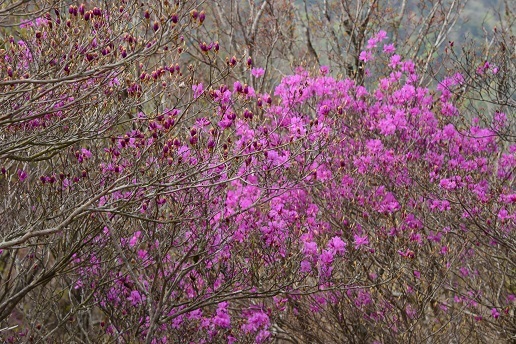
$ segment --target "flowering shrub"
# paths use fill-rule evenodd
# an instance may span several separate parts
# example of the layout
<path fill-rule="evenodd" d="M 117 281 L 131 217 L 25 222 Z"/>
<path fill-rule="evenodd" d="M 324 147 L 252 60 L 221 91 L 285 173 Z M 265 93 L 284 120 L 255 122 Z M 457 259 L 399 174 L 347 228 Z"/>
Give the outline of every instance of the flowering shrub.
<path fill-rule="evenodd" d="M 374 34 L 358 57 L 366 69 L 375 62 L 374 76 L 364 72 L 364 80 L 334 77 L 324 65 L 316 72 L 299 67 L 294 74 L 285 76 L 271 94 L 253 89 L 252 80 L 266 78 L 267 70 L 253 66 L 252 58 L 227 57 L 226 68 L 215 68 L 201 80 L 196 77 L 196 65 L 184 65 L 184 52 L 198 47 L 209 61 L 218 59 L 218 42 L 188 44 L 189 34 L 203 26 L 207 14 L 190 2 L 142 7 L 136 2 L 123 1 L 106 8 L 71 4 L 66 15 L 58 11 L 21 24 L 22 40 L 8 39 L 0 63 L 2 102 L 0 155 L 2 208 L 0 335 L 6 342 L 53 341 L 177 343 L 265 343 L 283 339 L 295 342 L 347 342 L 384 343 L 465 340 L 508 340 L 516 335 L 514 316 L 515 297 L 516 146 L 498 134 L 511 130 L 508 113 L 496 112 L 491 123 L 467 115 L 453 97 L 468 79 L 456 72 L 446 77 L 434 87 L 423 87 L 414 62 L 399 55 L 383 30 Z M 237 79 L 232 70 L 239 64 L 248 69 L 247 79 Z"/>

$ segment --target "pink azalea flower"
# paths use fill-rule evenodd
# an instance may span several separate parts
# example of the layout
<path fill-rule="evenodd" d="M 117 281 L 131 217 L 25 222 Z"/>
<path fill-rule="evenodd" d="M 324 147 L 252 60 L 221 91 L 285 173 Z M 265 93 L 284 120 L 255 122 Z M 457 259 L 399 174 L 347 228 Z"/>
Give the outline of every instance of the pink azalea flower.
<path fill-rule="evenodd" d="M 354 239 L 355 249 L 359 249 L 361 246 L 365 246 L 369 244 L 368 237 L 366 236 L 354 235 Z"/>
<path fill-rule="evenodd" d="M 251 73 L 255 78 L 259 78 L 265 74 L 265 70 L 263 68 L 259 68 L 255 67 L 256 68 L 252 68 Z"/>
<path fill-rule="evenodd" d="M 383 52 L 387 54 L 391 54 L 395 52 L 395 49 L 394 44 L 385 44 L 383 48 Z"/>
<path fill-rule="evenodd" d="M 204 91 L 203 84 L 204 83 L 200 83 L 196 85 L 193 85 L 192 88 L 193 92 L 194 90 L 194 99 L 198 98 L 203 92 Z"/>

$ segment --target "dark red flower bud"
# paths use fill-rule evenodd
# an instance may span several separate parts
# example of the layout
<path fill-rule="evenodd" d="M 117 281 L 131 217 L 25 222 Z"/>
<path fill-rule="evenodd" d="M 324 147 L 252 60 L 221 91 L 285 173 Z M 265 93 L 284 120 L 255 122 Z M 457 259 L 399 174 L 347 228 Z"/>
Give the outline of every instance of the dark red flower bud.
<path fill-rule="evenodd" d="M 175 13 L 171 15 L 171 19 L 172 23 L 177 24 L 178 20 L 178 15 Z"/>
<path fill-rule="evenodd" d="M 97 16 L 101 16 L 102 13 L 100 9 L 96 7 L 94 7 L 93 12 L 94 15 Z"/>
<path fill-rule="evenodd" d="M 248 119 L 252 119 L 253 117 L 253 113 L 247 109 L 245 109 L 244 114 L 244 118 Z"/>
<path fill-rule="evenodd" d="M 190 13 L 192 18 L 195 20 L 197 20 L 199 15 L 199 12 L 195 9 L 193 9 Z"/>
<path fill-rule="evenodd" d="M 158 31 L 159 27 L 159 22 L 157 21 L 155 21 L 153 25 L 153 29 L 155 32 Z"/>
<path fill-rule="evenodd" d="M 205 12 L 203 9 L 199 14 L 199 21 L 201 25 L 204 21 L 206 16 L 205 17 Z"/>
<path fill-rule="evenodd" d="M 247 62 L 247 66 L 250 67 L 252 66 L 252 62 L 253 62 L 251 57 L 248 57 Z"/>
<path fill-rule="evenodd" d="M 150 14 L 148 10 L 147 9 L 144 13 L 144 17 L 147 19 L 151 18 L 150 17 Z"/>
<path fill-rule="evenodd" d="M 84 14 L 84 19 L 85 21 L 89 21 L 90 17 L 92 17 L 92 13 L 89 11 Z"/>
<path fill-rule="evenodd" d="M 86 5 L 82 4 L 78 7 L 80 8 L 78 9 L 80 14 L 83 15 L 85 14 L 85 6 Z"/>

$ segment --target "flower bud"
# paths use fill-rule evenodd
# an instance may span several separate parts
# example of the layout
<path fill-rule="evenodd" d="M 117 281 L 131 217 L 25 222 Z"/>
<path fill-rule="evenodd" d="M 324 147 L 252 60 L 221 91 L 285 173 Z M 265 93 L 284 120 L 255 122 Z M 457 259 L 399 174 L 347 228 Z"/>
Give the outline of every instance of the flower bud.
<path fill-rule="evenodd" d="M 175 13 L 171 15 L 171 19 L 172 23 L 177 24 L 178 22 L 178 15 Z"/>
<path fill-rule="evenodd" d="M 247 62 L 247 66 L 250 67 L 252 66 L 252 58 L 250 57 L 248 57 Z"/>
<path fill-rule="evenodd" d="M 78 10 L 81 15 L 84 15 L 85 13 L 85 6 L 86 5 L 82 4 L 80 5 Z"/>
<path fill-rule="evenodd" d="M 144 13 L 144 17 L 147 19 L 151 18 L 150 17 L 150 14 L 148 10 L 147 9 Z"/>
<path fill-rule="evenodd" d="M 190 14 L 192 18 L 192 19 L 197 20 L 199 15 L 199 12 L 195 9 L 193 9 L 190 13 Z"/>
<path fill-rule="evenodd" d="M 205 12 L 203 9 L 199 14 L 199 21 L 201 25 L 204 22 L 205 18 Z"/>
<path fill-rule="evenodd" d="M 253 117 L 253 113 L 247 109 L 245 109 L 244 114 L 244 118 L 248 119 L 252 119 Z"/>
<path fill-rule="evenodd" d="M 239 92 L 237 93 L 241 93 L 243 92 L 243 88 L 240 82 L 238 81 L 236 81 L 234 85 L 234 91 Z"/>
<path fill-rule="evenodd" d="M 158 31 L 159 27 L 159 25 L 158 21 L 155 21 L 153 25 L 153 29 L 155 32 Z"/>

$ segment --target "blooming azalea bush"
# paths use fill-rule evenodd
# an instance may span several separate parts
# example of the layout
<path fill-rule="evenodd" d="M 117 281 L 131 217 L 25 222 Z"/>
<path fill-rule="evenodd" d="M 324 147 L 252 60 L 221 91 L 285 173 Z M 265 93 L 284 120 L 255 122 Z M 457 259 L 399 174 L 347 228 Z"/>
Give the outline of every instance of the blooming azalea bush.
<path fill-rule="evenodd" d="M 184 52 L 198 47 L 188 44 L 188 35 L 203 26 L 207 14 L 193 2 L 152 3 L 143 8 L 136 2 L 122 1 L 110 7 L 71 4 L 66 14 L 57 10 L 21 24 L 22 39 L 7 39 L 1 56 L 2 102 L 0 162 L 3 221 L 1 249 L 0 335 L 6 342 L 49 341 L 179 343 L 265 343 L 274 341 L 383 343 L 463 340 L 502 341 L 514 338 L 516 193 L 515 189 L 516 145 L 500 133 L 511 133 L 511 114 L 497 111 L 489 124 L 479 118 L 470 118 L 453 96 L 469 79 L 456 71 L 440 80 L 435 87 L 423 87 L 414 62 L 398 54 L 383 30 L 373 34 L 359 58 L 365 68 L 364 80 L 334 77 L 324 65 L 317 71 L 298 68 L 295 74 L 284 77 L 271 94 L 254 90 L 252 81 L 264 77 L 265 71 L 250 60 L 228 57 L 225 67 L 220 69 L 218 42 L 197 42 L 208 65 L 218 66 L 199 79 L 195 64 L 185 64 Z M 248 70 L 248 80 L 232 70 L 241 65 Z"/>

